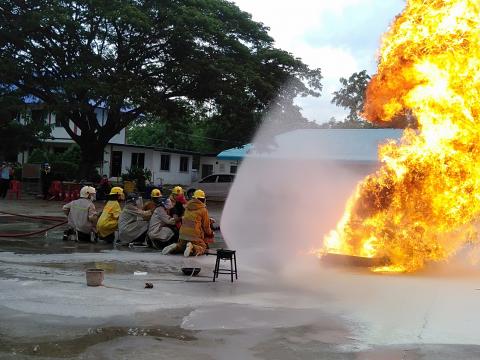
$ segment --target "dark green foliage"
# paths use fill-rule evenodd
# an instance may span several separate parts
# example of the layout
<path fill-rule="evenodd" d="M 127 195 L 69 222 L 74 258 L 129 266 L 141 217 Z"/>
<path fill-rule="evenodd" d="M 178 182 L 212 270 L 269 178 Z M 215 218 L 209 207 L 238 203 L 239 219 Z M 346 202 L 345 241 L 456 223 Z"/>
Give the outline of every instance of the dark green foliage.
<path fill-rule="evenodd" d="M 49 162 L 48 155 L 46 151 L 40 148 L 33 149 L 29 156 L 28 161 L 30 163 L 36 163 L 40 164 L 42 163 Z"/>
<path fill-rule="evenodd" d="M 346 117 L 345 126 L 351 125 L 355 127 L 369 127 L 365 124 L 356 124 L 359 123 L 364 123 L 365 121 L 360 115 L 363 110 L 365 99 L 365 94 L 367 86 L 370 80 L 370 77 L 365 70 L 357 73 L 353 73 L 348 79 L 342 78 L 339 80 L 343 87 L 341 89 L 333 93 L 332 103 L 336 105 L 350 110 L 350 114 Z"/>
<path fill-rule="evenodd" d="M 122 174 L 121 176 L 123 181 L 135 181 L 139 179 L 147 180 L 150 181 L 151 179 L 152 174 L 150 170 L 148 169 L 139 168 L 133 167 L 134 168 L 129 168 L 127 169 L 127 173 Z"/>
<path fill-rule="evenodd" d="M 1 85 L 3 83 L 0 80 L 0 155 L 7 159 L 15 159 L 18 153 L 38 144 L 39 140 L 47 138 L 50 134 L 51 128 L 47 125 L 41 122 L 34 121 L 24 113 L 24 109 L 23 102 L 20 97 L 21 93 L 7 86 Z M 25 122 L 21 124 L 18 120 L 21 115 L 25 118 Z"/>
<path fill-rule="evenodd" d="M 78 178 L 78 171 L 79 167 L 78 163 L 74 163 L 69 161 L 55 160 L 50 162 L 51 167 L 55 178 L 59 180 L 82 180 Z"/>
<path fill-rule="evenodd" d="M 64 152 L 58 153 L 50 153 L 45 150 L 41 148 L 37 148 L 32 151 L 29 157 L 29 163 L 40 163 L 49 162 L 62 161 L 74 163 L 78 164 L 80 157 L 80 152 L 81 154 L 80 147 L 76 144 L 71 144 Z"/>
<path fill-rule="evenodd" d="M 330 122 L 324 123 L 319 125 L 320 128 L 335 129 L 364 129 L 379 128 L 376 125 L 366 121 L 362 120 L 354 120 L 346 119 L 342 121 L 338 121 L 333 117 L 328 121 Z"/>
<path fill-rule="evenodd" d="M 226 148 L 237 146 L 242 143 L 237 140 L 229 140 L 210 137 L 215 135 L 213 131 L 216 125 L 208 119 L 189 121 L 180 121 L 175 124 L 163 121 L 152 116 L 148 116 L 132 123 L 127 129 L 127 143 L 131 144 L 193 151 L 203 153 L 213 153 Z M 221 131 L 219 136 L 225 135 Z"/>
<path fill-rule="evenodd" d="M 78 145 L 72 144 L 67 150 L 62 153 L 51 153 L 39 148 L 33 150 L 29 157 L 29 163 L 42 163 L 48 162 L 51 166 L 55 177 L 62 180 L 81 180 L 78 171 L 79 171 L 80 149 Z"/>
<path fill-rule="evenodd" d="M 2 1 L 0 8 L 0 83 L 24 94 L 32 94 L 53 110 L 71 137 L 79 144 L 82 151 L 80 173 L 88 176 L 101 161 L 104 147 L 115 134 L 143 114 L 154 114 L 163 122 L 174 125 L 199 118 L 208 123 L 201 126 L 214 134 L 223 133 L 218 137 L 237 142 L 246 142 L 252 136 L 264 112 L 274 105 L 279 93 L 282 106 L 290 106 L 295 96 L 319 96 L 321 75 L 320 69 L 311 69 L 288 53 L 276 48 L 264 25 L 252 21 L 251 16 L 227 0 L 26 0 L 22 1 Z M 102 124 L 98 122 L 94 111 L 96 106 L 107 107 L 108 120 Z M 81 135 L 75 134 L 68 121 L 73 122 L 81 131 Z"/>
<path fill-rule="evenodd" d="M 55 157 L 56 161 L 64 161 L 74 163 L 78 165 L 80 161 L 81 157 L 81 151 L 80 147 L 76 144 L 71 144 L 67 149 L 67 150 L 61 153 L 57 154 L 55 154 Z"/>
<path fill-rule="evenodd" d="M 42 124 L 28 123 L 24 125 L 19 123 L 15 120 L 4 122 L 0 121 L 0 154 L 4 154 L 6 159 L 16 159 L 18 153 L 28 149 L 32 146 L 39 144 L 39 139 L 45 139 L 50 130 L 48 127 Z"/>
<path fill-rule="evenodd" d="M 127 169 L 127 173 L 121 174 L 122 180 L 123 181 L 134 181 L 136 185 L 137 190 L 141 193 L 145 192 L 146 188 L 146 181 L 151 181 L 152 174 L 150 170 L 149 169 L 137 168 L 131 168 Z"/>

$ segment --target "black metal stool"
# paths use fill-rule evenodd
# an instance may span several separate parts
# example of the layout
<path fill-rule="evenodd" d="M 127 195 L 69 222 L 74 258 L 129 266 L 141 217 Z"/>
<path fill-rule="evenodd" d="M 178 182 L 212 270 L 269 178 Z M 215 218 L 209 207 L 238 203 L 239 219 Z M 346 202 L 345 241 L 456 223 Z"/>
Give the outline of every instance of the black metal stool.
<path fill-rule="evenodd" d="M 231 282 L 233 282 L 233 276 L 235 273 L 235 278 L 238 279 L 237 267 L 236 258 L 236 251 L 232 250 L 218 249 L 216 253 L 217 257 L 216 256 L 216 261 L 213 278 L 213 282 L 215 282 L 215 279 L 218 278 L 219 274 L 231 274 Z M 230 260 L 230 269 L 226 268 L 220 268 L 220 260 Z"/>

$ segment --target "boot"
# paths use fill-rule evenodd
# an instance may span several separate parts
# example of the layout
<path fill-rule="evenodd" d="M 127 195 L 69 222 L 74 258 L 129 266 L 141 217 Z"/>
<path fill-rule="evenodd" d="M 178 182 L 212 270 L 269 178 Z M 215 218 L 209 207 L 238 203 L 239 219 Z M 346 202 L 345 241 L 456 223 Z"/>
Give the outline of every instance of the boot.
<path fill-rule="evenodd" d="M 174 244 L 172 244 L 167 246 L 162 250 L 162 254 L 164 255 L 167 255 L 171 253 L 176 247 L 178 245 Z"/>
<path fill-rule="evenodd" d="M 193 250 L 193 244 L 190 242 L 188 242 L 186 246 L 186 248 L 184 252 L 184 256 L 187 257 L 188 257 L 192 254 Z"/>

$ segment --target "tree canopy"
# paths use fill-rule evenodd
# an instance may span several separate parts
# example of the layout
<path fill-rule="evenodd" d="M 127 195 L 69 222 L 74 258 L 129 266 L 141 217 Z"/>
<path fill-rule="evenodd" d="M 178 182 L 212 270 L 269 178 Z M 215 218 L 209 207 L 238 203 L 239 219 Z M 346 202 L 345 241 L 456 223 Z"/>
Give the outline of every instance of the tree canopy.
<path fill-rule="evenodd" d="M 336 105 L 351 110 L 346 118 L 346 122 L 364 122 L 364 120 L 361 116 L 365 101 L 365 93 L 369 82 L 371 78 L 370 77 L 365 70 L 357 73 L 353 73 L 348 79 L 344 78 L 340 78 L 340 82 L 342 86 L 339 90 L 333 93 L 332 103 Z"/>
<path fill-rule="evenodd" d="M 231 2 L 224 0 L 26 0 L 22 1 L 2 1 L 0 8 L 0 82 L 23 93 L 35 96 L 56 113 L 67 132 L 79 145 L 82 151 L 83 176 L 102 160 L 104 147 L 113 136 L 141 115 L 152 114 L 172 124 L 192 118 L 192 114 L 200 114 L 227 138 L 237 141 L 248 141 L 258 125 L 262 114 L 271 107 L 280 96 L 283 104 L 292 104 L 295 96 L 319 96 L 321 75 L 320 69 L 310 69 L 301 60 L 282 50 L 274 47 L 274 41 L 268 34 L 268 28 L 257 22 Z M 106 120 L 98 121 L 95 111 L 97 107 L 106 108 L 108 115 Z M 82 134 L 73 132 L 72 123 L 80 130 Z"/>
<path fill-rule="evenodd" d="M 51 128 L 42 121 L 23 114 L 26 121 L 21 125 L 17 120 L 19 113 L 24 106 L 21 98 L 17 92 L 4 86 L 0 86 L 0 154 L 3 154 L 6 160 L 16 160 L 19 152 L 26 150 L 39 143 L 41 139 L 46 139 L 50 134 Z"/>

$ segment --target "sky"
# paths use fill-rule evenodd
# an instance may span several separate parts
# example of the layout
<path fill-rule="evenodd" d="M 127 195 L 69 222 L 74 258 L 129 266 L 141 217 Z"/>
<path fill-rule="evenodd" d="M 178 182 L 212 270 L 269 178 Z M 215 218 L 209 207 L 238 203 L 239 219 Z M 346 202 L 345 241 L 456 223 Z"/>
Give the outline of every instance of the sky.
<path fill-rule="evenodd" d="M 319 123 L 327 122 L 332 116 L 341 121 L 349 112 L 330 103 L 333 92 L 340 88 L 339 77 L 348 77 L 353 73 L 366 69 L 371 76 L 376 70 L 376 57 L 382 34 L 386 31 L 396 15 L 402 11 L 405 5 L 405 0 L 296 0 L 292 1 L 278 0 L 233 0 L 241 9 L 251 14 L 254 20 L 263 23 L 270 28 L 270 34 L 275 40 L 276 46 L 290 52 L 312 68 L 322 68 L 323 81 L 323 90 L 320 98 L 300 98 L 295 102 L 302 107 L 304 116 Z"/>

